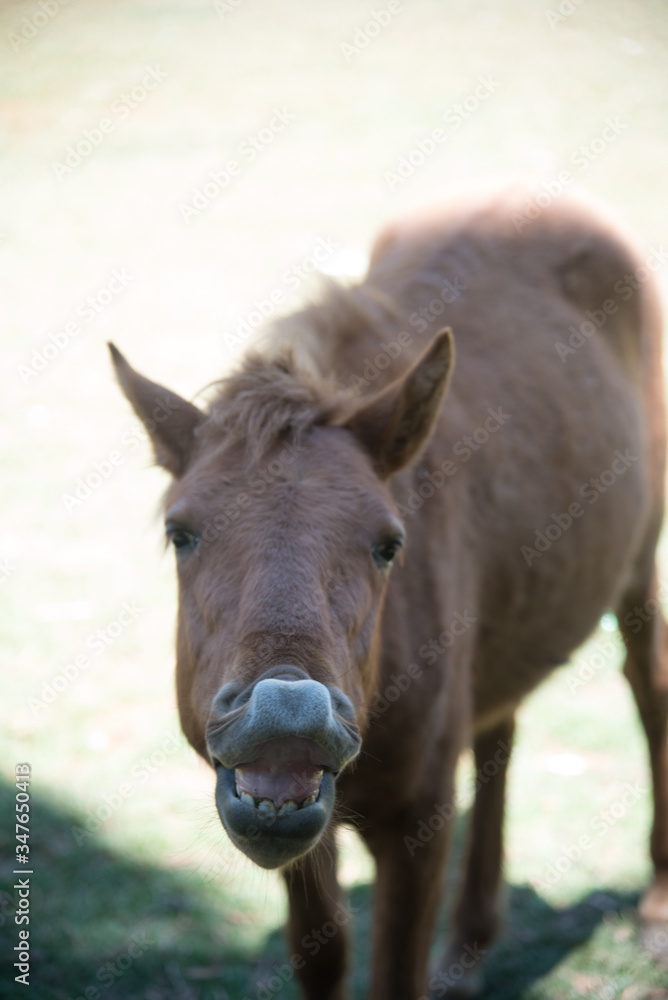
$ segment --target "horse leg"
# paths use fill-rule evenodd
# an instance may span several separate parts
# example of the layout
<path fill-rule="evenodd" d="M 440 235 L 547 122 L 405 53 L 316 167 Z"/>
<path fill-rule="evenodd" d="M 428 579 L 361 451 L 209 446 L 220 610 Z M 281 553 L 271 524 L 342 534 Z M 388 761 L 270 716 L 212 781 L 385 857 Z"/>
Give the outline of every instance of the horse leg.
<path fill-rule="evenodd" d="M 503 825 L 506 777 L 511 753 L 515 722 L 512 716 L 475 737 L 473 746 L 476 769 L 476 790 L 469 831 L 469 845 L 459 897 L 453 913 L 452 930 L 447 950 L 439 970 L 439 987 L 434 996 L 473 997 L 481 988 L 480 960 L 497 933 L 499 921 L 499 892 L 503 853 Z"/>
<path fill-rule="evenodd" d="M 326 834 L 314 850 L 282 872 L 287 886 L 289 902 L 288 935 L 291 951 L 291 962 L 300 982 L 305 1000 L 345 1000 L 346 993 L 345 984 L 347 941 L 346 925 L 350 922 L 350 911 L 341 900 L 341 891 L 338 883 L 335 838 L 332 830 Z"/>
<path fill-rule="evenodd" d="M 367 824 L 361 831 L 376 861 L 377 874 L 374 892 L 372 979 L 369 1000 L 416 1000 L 423 997 L 427 986 L 427 961 L 440 899 L 453 822 L 454 771 L 455 761 L 451 760 L 443 770 L 446 778 L 432 795 L 403 805 L 373 822 L 367 819 Z M 433 801 L 440 794 L 440 804 Z"/>
<path fill-rule="evenodd" d="M 661 611 L 654 560 L 654 546 L 646 559 L 647 571 L 643 576 L 650 583 L 635 585 L 626 592 L 618 610 L 618 621 L 627 649 L 624 672 L 631 686 L 639 711 L 648 742 L 653 787 L 654 815 L 650 844 L 650 851 L 655 870 L 654 880 L 644 895 L 639 908 L 641 919 L 649 923 L 668 921 L 668 627 Z"/>

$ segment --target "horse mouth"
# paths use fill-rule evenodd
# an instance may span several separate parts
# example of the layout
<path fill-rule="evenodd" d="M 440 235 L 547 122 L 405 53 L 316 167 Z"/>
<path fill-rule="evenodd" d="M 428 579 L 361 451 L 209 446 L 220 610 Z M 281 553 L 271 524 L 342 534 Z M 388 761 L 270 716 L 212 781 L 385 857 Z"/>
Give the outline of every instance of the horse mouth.
<path fill-rule="evenodd" d="M 316 845 L 330 821 L 334 804 L 336 773 L 328 763 L 328 753 L 315 742 L 298 737 L 269 740 L 255 748 L 248 758 L 229 768 L 217 762 L 216 804 L 223 825 L 234 844 L 259 866 L 268 869 L 282 867 L 308 852 Z"/>
<path fill-rule="evenodd" d="M 207 748 L 216 772 L 216 805 L 223 826 L 235 846 L 261 867 L 268 869 L 286 866 L 315 848 L 333 818 L 337 775 L 358 756 L 362 742 L 351 701 L 336 688 L 329 688 L 294 668 L 278 667 L 257 680 L 251 687 L 243 688 L 235 680 L 223 685 L 213 702 L 211 720 L 207 728 Z"/>
<path fill-rule="evenodd" d="M 301 738 L 292 737 L 267 741 L 256 748 L 251 759 L 237 764 L 234 769 L 234 794 L 238 799 L 264 816 L 283 816 L 311 806 L 319 800 L 325 771 L 329 770 L 323 750 L 315 742 Z"/>

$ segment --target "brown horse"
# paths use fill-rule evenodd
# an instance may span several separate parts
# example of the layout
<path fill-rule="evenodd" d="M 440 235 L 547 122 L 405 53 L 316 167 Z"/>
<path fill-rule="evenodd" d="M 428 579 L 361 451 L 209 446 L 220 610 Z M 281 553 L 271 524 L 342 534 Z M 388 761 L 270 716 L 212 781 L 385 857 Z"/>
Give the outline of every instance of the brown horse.
<path fill-rule="evenodd" d="M 406 220 L 386 230 L 376 243 L 367 277 L 354 288 L 327 287 L 320 301 L 273 327 L 271 346 L 248 354 L 235 374 L 223 380 L 206 412 L 137 374 L 112 345 L 112 356 L 122 388 L 151 433 L 157 459 L 174 477 L 165 502 L 167 535 L 176 549 L 179 585 L 177 684 L 182 727 L 191 744 L 215 769 L 217 811 L 233 843 L 263 868 L 281 867 L 289 891 L 291 959 L 308 1000 L 340 1000 L 345 996 L 346 940 L 333 844 L 337 822 L 354 822 L 377 862 L 371 998 L 406 1000 L 475 990 L 478 960 L 497 928 L 505 780 L 519 701 L 585 640 L 607 608 L 615 609 L 627 647 L 626 670 L 649 741 L 655 808 L 651 847 L 656 876 L 640 907 L 645 920 L 668 920 L 668 658 L 666 625 L 658 608 L 655 554 L 663 510 L 664 452 L 660 311 L 652 277 L 656 255 L 643 259 L 598 213 L 566 198 L 527 217 L 527 192 L 512 188 Z M 471 741 L 479 774 L 466 864 L 447 957 L 431 979 L 426 965 L 450 842 L 456 759 Z M 316 955 L 304 943 L 317 928 L 327 929 Z"/>

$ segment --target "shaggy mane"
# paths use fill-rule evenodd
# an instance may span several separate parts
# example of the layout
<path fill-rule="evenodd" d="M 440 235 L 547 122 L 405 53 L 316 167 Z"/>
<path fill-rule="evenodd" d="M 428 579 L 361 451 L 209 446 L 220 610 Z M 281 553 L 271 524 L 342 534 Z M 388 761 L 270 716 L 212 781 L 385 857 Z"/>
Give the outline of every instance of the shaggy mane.
<path fill-rule="evenodd" d="M 209 417 L 202 429 L 203 434 L 213 437 L 226 448 L 242 442 L 250 456 L 257 459 L 265 455 L 275 443 L 286 440 L 296 443 L 310 427 L 331 422 L 342 407 L 342 394 L 340 389 L 330 381 L 302 368 L 290 350 L 285 350 L 269 358 L 256 351 L 246 354 L 241 369 L 219 382 L 219 392 L 210 405 Z"/>
<path fill-rule="evenodd" d="M 252 459 L 258 460 L 276 443 L 286 439 L 296 443 L 310 427 L 339 421 L 359 400 L 344 383 L 350 372 L 337 370 L 336 360 L 364 336 L 380 339 L 378 329 L 391 307 L 377 291 L 356 287 L 348 288 L 327 280 L 319 299 L 298 313 L 277 320 L 267 328 L 261 347 L 248 352 L 242 360 L 239 369 L 216 383 L 218 391 L 209 407 L 209 416 L 200 433 L 225 448 L 242 442 Z"/>

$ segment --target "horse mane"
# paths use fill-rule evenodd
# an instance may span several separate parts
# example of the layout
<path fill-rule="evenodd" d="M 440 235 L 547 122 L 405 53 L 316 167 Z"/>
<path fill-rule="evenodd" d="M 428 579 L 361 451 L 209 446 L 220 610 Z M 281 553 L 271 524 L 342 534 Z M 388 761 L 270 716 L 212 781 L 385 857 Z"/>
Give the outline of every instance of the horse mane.
<path fill-rule="evenodd" d="M 258 346 L 247 351 L 236 370 L 214 384 L 218 389 L 209 406 L 209 414 L 199 433 L 209 444 L 225 447 L 243 444 L 248 457 L 256 460 L 263 457 L 276 442 L 287 441 L 295 444 L 311 427 L 339 421 L 358 399 L 345 384 L 340 360 L 364 335 L 376 331 L 380 311 L 389 307 L 379 302 L 377 291 L 359 286 L 349 288 L 328 280 L 319 299 L 297 313 L 277 320 L 267 328 Z"/>
<path fill-rule="evenodd" d="M 310 427 L 329 422 L 337 408 L 335 401 L 339 395 L 329 381 L 301 367 L 293 352 L 288 349 L 268 357 L 257 351 L 251 351 L 245 356 L 239 369 L 218 383 L 219 389 L 209 408 L 209 418 L 202 427 L 202 434 L 225 449 L 242 443 L 248 456 L 257 459 L 265 455 L 274 444 L 281 441 L 297 442 Z"/>

